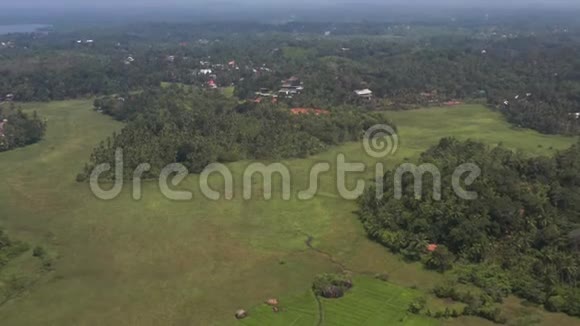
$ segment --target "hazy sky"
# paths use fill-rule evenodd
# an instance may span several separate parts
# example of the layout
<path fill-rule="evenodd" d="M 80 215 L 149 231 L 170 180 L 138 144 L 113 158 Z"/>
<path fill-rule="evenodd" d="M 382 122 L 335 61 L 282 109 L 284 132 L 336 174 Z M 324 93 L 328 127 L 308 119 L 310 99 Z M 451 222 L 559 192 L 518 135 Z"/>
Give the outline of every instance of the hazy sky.
<path fill-rule="evenodd" d="M 364 0 L 358 1 L 346 0 L 244 0 L 132 0 L 21 0 L 0 0 L 3 8 L 61 8 L 65 7 L 72 8 L 89 8 L 93 7 L 97 8 L 110 7 L 189 7 L 193 8 L 197 7 L 216 6 L 244 7 L 257 5 L 270 7 L 279 6 L 285 7 L 290 6 L 314 7 L 342 5 L 351 3 L 354 6 L 359 6 L 363 3 L 384 6 L 396 4 L 402 4 L 406 6 L 417 5 L 439 6 L 444 7 L 452 6 L 463 7 L 475 6 L 480 7 L 494 7 L 511 6 L 530 7 L 539 5 L 559 7 L 571 5 L 578 6 L 580 1 L 578 0 Z"/>

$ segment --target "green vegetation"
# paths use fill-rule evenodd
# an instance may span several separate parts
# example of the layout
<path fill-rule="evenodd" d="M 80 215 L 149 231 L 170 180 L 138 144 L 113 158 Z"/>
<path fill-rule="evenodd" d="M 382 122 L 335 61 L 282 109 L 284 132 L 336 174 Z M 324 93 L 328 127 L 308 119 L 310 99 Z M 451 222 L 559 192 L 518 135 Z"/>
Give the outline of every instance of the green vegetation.
<path fill-rule="evenodd" d="M 354 279 L 352 289 L 347 292 L 344 297 L 337 299 L 320 299 L 320 306 L 311 293 L 296 296 L 281 301 L 281 312 L 273 313 L 271 307 L 264 305 L 259 306 L 251 310 L 247 319 L 243 320 L 242 325 L 359 325 L 363 326 L 396 325 L 426 326 L 439 324 L 436 320 L 421 316 L 413 315 L 407 311 L 407 307 L 421 297 L 421 291 L 406 288 L 385 282 L 378 282 L 372 278 L 361 276 Z"/>
<path fill-rule="evenodd" d="M 352 281 L 347 275 L 331 274 L 323 274 L 316 276 L 314 281 L 312 287 L 313 292 L 318 296 L 331 299 L 332 298 L 339 298 L 343 296 L 353 285 Z"/>
<path fill-rule="evenodd" d="M 467 314 L 475 314 L 499 322 L 499 308 L 487 307 L 491 301 L 499 302 L 513 292 L 534 303 L 545 304 L 553 296 L 565 298 L 567 305 L 559 305 L 559 299 L 553 299 L 553 309 L 580 316 L 579 295 L 580 267 L 579 236 L 576 231 L 580 226 L 580 191 L 580 145 L 576 145 L 551 157 L 530 157 L 499 146 L 492 149 L 480 142 L 470 141 L 461 142 L 451 138 L 445 138 L 422 154 L 420 164 L 433 164 L 441 174 L 440 200 L 435 199 L 434 178 L 421 176 L 425 182 L 420 193 L 414 192 L 415 178 L 412 173 L 405 174 L 400 181 L 396 181 L 396 171 L 386 172 L 384 185 L 385 197 L 380 200 L 376 200 L 376 189 L 372 186 L 360 200 L 361 209 L 360 217 L 370 237 L 410 260 L 424 260 L 427 267 L 441 272 L 452 269 L 453 264 L 478 264 L 459 279 L 473 283 L 484 289 L 489 298 L 475 304 L 473 298 L 461 301 L 469 304 Z M 481 176 L 469 183 L 468 191 L 477 193 L 477 200 L 460 198 L 452 183 L 452 176 L 460 165 L 465 163 L 475 164 L 481 170 Z M 401 182 L 403 198 L 397 199 L 394 184 Z M 429 243 L 439 245 L 435 251 L 428 252 Z"/>
<path fill-rule="evenodd" d="M 4 230 L 0 229 L 0 270 L 6 265 L 13 259 L 17 257 L 24 252 L 28 251 L 29 247 L 24 243 L 17 241 L 11 240 L 5 232 Z"/>
<path fill-rule="evenodd" d="M 543 14 L 529 20 L 535 10 L 506 14 L 457 11 L 451 23 L 447 11 L 418 19 L 394 10 L 388 22 L 355 21 L 329 22 L 337 14 L 327 10 L 324 22 L 233 23 L 225 22 L 104 24 L 98 28 L 56 28 L 34 34 L 0 34 L 0 320 L 6 325 L 345 325 L 486 325 L 490 323 L 566 325 L 580 324 L 580 164 L 580 125 L 580 24 L 575 13 Z M 96 166 L 115 164 L 116 150 L 123 149 L 124 186 L 119 196 L 109 201 L 98 200 L 85 182 Z M 225 164 L 233 174 L 233 198 L 211 200 L 202 195 L 199 172 L 214 161 Z M 403 199 L 395 199 L 396 168 L 402 163 L 433 164 L 442 174 L 442 199 L 433 199 L 435 182 L 425 176 L 422 194 L 415 194 L 412 174 L 401 179 Z M 398 129 L 398 152 L 379 159 L 368 156 L 359 140 L 371 126 L 385 123 Z M 163 167 L 179 162 L 191 173 L 172 189 L 192 191 L 193 201 L 172 201 L 163 196 L 156 181 Z M 247 186 L 244 171 L 256 161 L 287 166 L 291 174 L 291 200 L 285 200 L 280 178 L 255 178 Z M 344 155 L 347 162 L 363 163 L 367 170 L 346 176 L 347 189 L 367 179 L 368 184 L 358 201 L 341 198 L 337 157 Z M 475 202 L 457 198 L 451 176 L 461 163 L 475 163 L 482 176 L 463 185 L 480 196 Z M 312 185 L 311 167 L 320 162 L 330 163 L 331 169 L 319 175 L 316 195 L 311 200 L 299 200 L 298 193 Z M 138 200 L 130 200 L 134 185 L 126 181 L 142 163 L 149 163 Z M 386 164 L 384 199 L 375 199 L 375 163 Z M 215 173 L 209 179 L 210 187 L 223 194 L 228 183 Z M 100 175 L 105 184 L 118 176 L 111 171 Z M 266 200 L 269 185 L 274 199 Z M 252 190 L 252 199 L 245 200 L 247 190 Z"/>
<path fill-rule="evenodd" d="M 32 117 L 24 113 L 13 105 L 13 103 L 5 104 L 0 103 L 0 152 L 5 151 L 35 143 L 41 140 L 44 134 L 46 127 L 45 123 L 38 117 L 36 111 L 33 112 Z"/>
<path fill-rule="evenodd" d="M 50 259 L 45 251 L 40 263 L 30 256 L 26 257 L 25 253 L 29 252 L 29 246 L 27 243 L 20 241 L 8 236 L 5 230 L 0 229 L 0 306 L 17 297 L 32 287 L 35 282 L 49 269 L 41 267 L 46 264 L 50 264 Z M 35 253 L 39 252 L 35 249 Z"/>
<path fill-rule="evenodd" d="M 222 92 L 225 97 L 230 98 L 234 97 L 235 89 L 235 87 L 234 86 L 231 86 L 223 88 Z"/>
<path fill-rule="evenodd" d="M 209 164 L 217 162 L 233 162 L 246 159 L 278 159 L 299 157 L 303 158 L 323 151 L 332 146 L 360 139 L 365 130 L 376 124 L 388 123 L 384 116 L 354 111 L 326 111 L 322 114 L 293 114 L 288 110 L 266 105 L 244 104 L 238 105 L 237 101 L 216 93 L 209 93 L 174 87 L 167 89 L 152 90 L 125 98 L 112 97 L 95 100 L 96 109 L 128 123 L 122 131 L 103 142 L 94 150 L 89 163 L 78 179 L 85 180 L 96 165 L 104 163 L 114 164 L 115 160 L 115 151 L 120 148 L 124 150 L 124 165 L 127 178 L 132 176 L 139 163 L 149 163 L 152 167 L 145 177 L 156 177 L 165 166 L 172 163 L 182 163 L 190 172 L 199 173 Z M 108 177 L 113 178 L 112 172 Z"/>
<path fill-rule="evenodd" d="M 320 313 L 318 304 L 312 291 L 308 290 L 302 294 L 282 299 L 280 303 L 280 312 L 274 312 L 271 306 L 264 304 L 256 307 L 249 311 L 249 316 L 243 320 L 238 324 L 252 326 L 260 326 L 264 325 L 279 326 L 293 325 L 300 326 L 310 326 L 317 325 Z"/>
<path fill-rule="evenodd" d="M 284 58 L 292 62 L 292 61 L 299 62 L 315 58 L 316 54 L 315 50 L 299 47 L 285 47 L 282 49 Z"/>
<path fill-rule="evenodd" d="M 242 200 L 241 174 L 248 162 L 228 163 L 235 176 L 235 200 L 208 201 L 196 191 L 192 202 L 173 202 L 162 197 L 155 182 L 143 184 L 143 200 L 137 202 L 130 200 L 130 186 L 115 200 L 106 202 L 96 199 L 85 184 L 74 183 L 74 176 L 95 146 L 123 124 L 93 111 L 91 101 L 68 101 L 24 105 L 25 113 L 35 110 L 50 123 L 44 141 L 19 150 L 0 153 L 0 221 L 12 237 L 43 248 L 54 256 L 53 271 L 22 294 L 0 308 L 1 323 L 9 325 L 53 324 L 57 325 L 102 323 L 110 325 L 152 325 L 167 324 L 240 325 L 233 316 L 237 308 L 249 309 L 250 315 L 242 324 L 262 317 L 260 325 L 288 324 L 287 314 L 305 319 L 296 323 L 311 325 L 318 321 L 318 309 L 310 285 L 317 274 L 342 272 L 338 262 L 354 273 L 354 286 L 342 299 L 323 301 L 326 324 L 360 325 L 365 316 L 360 309 L 385 312 L 375 314 L 378 326 L 403 319 L 414 294 L 427 295 L 435 285 L 444 281 L 444 275 L 424 270 L 420 264 L 406 263 L 368 239 L 355 214 L 356 203 L 338 199 L 334 171 L 321 175 L 320 194 L 310 201 L 282 201 L 275 185 L 273 200 Z M 486 139 L 491 146 L 504 141 L 504 146 L 534 154 L 552 154 L 577 142 L 572 138 L 542 135 L 532 131 L 511 129 L 500 114 L 478 106 L 461 106 L 453 108 L 430 109 L 387 113 L 388 118 L 397 124 L 401 141 L 399 151 L 385 162 L 391 167 L 407 159 L 412 160 L 443 137 Z M 344 153 L 349 161 L 360 160 L 370 165 L 376 161 L 366 156 L 359 142 L 344 144 L 308 158 L 284 160 L 292 172 L 294 190 L 306 189 L 309 169 L 315 162 L 334 160 L 337 153 Z M 510 319 L 527 320 L 532 316 L 547 323 L 578 324 L 577 319 L 522 306 L 518 301 L 508 297 L 501 306 Z M 283 309 L 285 305 L 297 308 L 278 314 L 260 304 L 270 297 L 279 297 Z M 401 325 L 426 325 L 433 320 L 410 314 Z M 463 317 L 455 324 L 488 325 L 481 319 Z M 388 273 L 390 283 L 356 275 Z M 179 188 L 194 189 L 199 177 L 191 175 Z M 216 189 L 222 189 L 222 181 L 211 180 Z M 426 309 L 436 310 L 429 297 Z M 255 192 L 261 195 L 262 187 L 256 184 Z M 370 175 L 356 173 L 351 179 Z M 310 235 L 313 250 L 306 245 Z M 384 297 L 394 298 L 387 305 Z M 375 289 L 380 293 L 372 300 Z M 360 298 L 367 301 L 358 305 Z"/>
<path fill-rule="evenodd" d="M 295 75 L 305 83 L 297 96 L 282 96 L 277 100 L 293 107 L 336 107 L 346 104 L 375 109 L 408 109 L 464 101 L 485 103 L 500 110 L 515 125 L 534 129 L 551 134 L 578 134 L 580 130 L 580 116 L 577 108 L 580 102 L 577 92 L 580 87 L 577 70 L 580 64 L 580 46 L 578 29 L 562 29 L 560 24 L 577 25 L 574 19 L 559 21 L 551 28 L 546 28 L 552 19 L 543 18 L 526 27 L 515 26 L 503 17 L 497 26 L 489 26 L 489 22 L 463 21 L 453 28 L 440 22 L 406 25 L 387 23 L 334 23 L 296 22 L 274 25 L 250 23 L 194 24 L 136 24 L 89 31 L 98 40 L 89 44 L 70 42 L 78 37 L 78 32 L 56 32 L 40 38 L 35 35 L 0 36 L 0 40 L 13 43 L 14 48 L 0 56 L 0 98 L 9 94 L 19 101 L 45 101 L 100 95 L 122 94 L 170 84 L 191 85 L 199 89 L 222 87 L 226 96 L 231 97 L 232 92 L 242 100 L 255 99 L 260 89 L 268 89 L 277 94 L 283 80 Z M 362 100 L 353 94 L 355 89 L 373 89 L 375 100 Z M 333 33 L 322 38 L 327 30 Z"/>

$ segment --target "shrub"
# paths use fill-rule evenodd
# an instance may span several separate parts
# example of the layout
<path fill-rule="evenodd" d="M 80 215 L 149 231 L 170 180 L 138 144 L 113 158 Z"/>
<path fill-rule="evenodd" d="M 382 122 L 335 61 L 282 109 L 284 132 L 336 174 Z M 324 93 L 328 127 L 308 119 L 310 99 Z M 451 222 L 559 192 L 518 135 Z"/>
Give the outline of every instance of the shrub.
<path fill-rule="evenodd" d="M 502 316 L 501 310 L 493 305 L 488 303 L 486 298 L 480 298 L 479 300 L 475 300 L 466 307 L 463 312 L 464 315 L 468 315 L 477 316 L 491 321 L 496 323 L 503 324 L 507 322 L 506 318 Z"/>
<path fill-rule="evenodd" d="M 443 245 L 439 245 L 435 251 L 430 254 L 430 256 L 426 262 L 426 266 L 427 268 L 441 272 L 447 271 L 453 268 L 453 262 L 455 259 L 454 255 Z"/>
<path fill-rule="evenodd" d="M 316 277 L 313 283 L 313 290 L 317 296 L 321 296 L 327 298 L 339 298 L 343 296 L 345 292 L 349 290 L 353 286 L 352 281 L 348 277 L 344 275 L 334 274 L 323 274 Z"/>
<path fill-rule="evenodd" d="M 438 285 L 433 289 L 433 293 L 439 298 L 450 298 L 454 297 L 455 293 L 456 292 L 453 284 L 448 283 L 446 284 Z"/>
<path fill-rule="evenodd" d="M 545 305 L 546 309 L 552 312 L 560 312 L 565 310 L 566 308 L 567 303 L 565 299 L 561 296 L 557 295 L 559 296 L 553 296 L 548 299 Z"/>
<path fill-rule="evenodd" d="M 408 310 L 409 312 L 415 314 L 419 314 L 424 308 L 426 304 L 426 300 L 424 297 L 420 297 L 418 298 L 417 298 L 410 303 Z"/>
<path fill-rule="evenodd" d="M 533 303 L 537 304 L 541 304 L 545 303 L 547 295 L 545 288 L 542 284 L 528 277 L 522 277 L 515 282 L 514 291 L 517 295 Z"/>
<path fill-rule="evenodd" d="M 33 256 L 41 259 L 45 257 L 46 256 L 46 252 L 44 248 L 40 246 L 36 246 L 33 250 Z"/>
<path fill-rule="evenodd" d="M 383 273 L 379 274 L 378 273 L 375 277 L 376 279 L 386 282 L 390 281 L 389 280 L 389 274 Z"/>
<path fill-rule="evenodd" d="M 76 182 L 81 183 L 85 182 L 87 179 L 87 175 L 80 173 L 78 174 L 77 174 L 76 178 Z"/>
<path fill-rule="evenodd" d="M 580 316 L 580 289 L 575 288 L 577 289 L 569 289 L 566 294 L 565 298 L 566 305 L 565 310 L 562 311 L 570 315 L 575 316 Z"/>

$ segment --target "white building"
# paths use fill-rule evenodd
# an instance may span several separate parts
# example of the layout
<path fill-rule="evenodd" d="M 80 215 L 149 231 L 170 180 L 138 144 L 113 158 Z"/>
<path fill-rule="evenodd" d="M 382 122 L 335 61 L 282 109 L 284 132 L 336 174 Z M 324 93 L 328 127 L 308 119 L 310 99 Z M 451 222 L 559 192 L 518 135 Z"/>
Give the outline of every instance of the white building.
<path fill-rule="evenodd" d="M 2 119 L 4 120 L 0 120 L 0 137 L 5 137 L 4 130 L 4 126 L 7 124 L 8 120 L 6 119 Z"/>
<path fill-rule="evenodd" d="M 363 89 L 361 90 L 356 90 L 354 91 L 356 95 L 362 98 L 364 98 L 368 99 L 372 98 L 373 94 L 373 92 L 369 89 Z"/>

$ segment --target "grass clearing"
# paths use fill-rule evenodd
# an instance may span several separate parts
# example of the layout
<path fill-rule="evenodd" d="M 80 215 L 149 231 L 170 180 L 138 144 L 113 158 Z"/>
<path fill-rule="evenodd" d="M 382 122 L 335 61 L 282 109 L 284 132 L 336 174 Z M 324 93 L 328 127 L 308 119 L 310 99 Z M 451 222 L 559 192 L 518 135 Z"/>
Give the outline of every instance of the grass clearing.
<path fill-rule="evenodd" d="M 282 48 L 283 55 L 286 59 L 291 60 L 304 60 L 309 57 L 313 57 L 316 52 L 316 50 L 304 48 L 302 47 L 295 47 L 290 46 Z"/>
<path fill-rule="evenodd" d="M 222 88 L 222 92 L 225 97 L 232 98 L 234 97 L 235 87 L 233 86 L 230 86 Z"/>
<path fill-rule="evenodd" d="M 340 271 L 339 263 L 356 274 L 389 273 L 391 282 L 402 287 L 416 286 L 419 291 L 428 290 L 443 277 L 439 274 L 426 271 L 418 264 L 407 264 L 367 238 L 355 215 L 356 203 L 338 198 L 334 173 L 322 174 L 319 195 L 308 201 L 281 201 L 278 187 L 274 187 L 274 200 L 254 199 L 246 202 L 242 199 L 241 172 L 251 162 L 237 162 L 230 165 L 235 177 L 235 198 L 231 201 L 211 201 L 203 199 L 198 190 L 194 191 L 194 201 L 176 202 L 164 199 L 154 181 L 143 185 L 144 198 L 138 202 L 131 200 L 129 186 L 118 199 L 106 202 L 96 199 L 85 184 L 75 183 L 75 176 L 89 156 L 94 146 L 122 126 L 117 122 L 92 110 L 91 100 L 25 104 L 27 110 L 35 109 L 49 120 L 46 139 L 35 145 L 0 154 L 0 223 L 15 237 L 58 253 L 54 271 L 48 280 L 38 283 L 24 295 L 0 307 L 0 319 L 7 325 L 238 325 L 232 314 L 238 309 L 258 306 L 269 297 L 299 298 L 291 305 L 305 309 L 296 325 L 302 325 L 311 319 L 302 317 L 312 311 L 307 293 L 315 274 Z M 508 147 L 536 154 L 549 154 L 569 146 L 577 140 L 571 138 L 541 135 L 527 130 L 514 130 L 496 113 L 479 106 L 459 107 L 385 113 L 397 123 L 400 133 L 400 151 L 385 160 L 390 167 L 406 158 L 411 159 L 444 136 L 481 139 L 494 145 L 502 141 Z M 296 159 L 283 161 L 291 169 L 293 191 L 307 189 L 309 167 L 319 161 L 333 162 L 338 153 L 344 153 L 349 161 L 360 160 L 371 166 L 376 160 L 365 155 L 360 143 L 349 143 L 308 159 Z M 341 308 L 333 302 L 325 306 L 325 319 L 335 324 L 350 325 L 339 316 Z M 194 190 L 200 179 L 193 174 L 180 187 Z M 349 177 L 351 185 L 357 177 L 369 178 L 368 172 Z M 216 177 L 212 182 L 218 190 L 223 184 Z M 305 242 L 311 236 L 311 245 L 320 251 L 310 250 Z M 253 192 L 263 194 L 263 186 L 256 185 Z M 579 320 L 564 317 L 567 325 Z M 416 323 L 411 318 L 405 325 Z M 361 294 L 354 290 L 352 296 Z"/>
<path fill-rule="evenodd" d="M 421 296 L 422 292 L 395 285 L 391 283 L 378 281 L 370 277 L 360 276 L 353 279 L 354 285 L 352 289 L 348 291 L 344 297 L 339 299 L 319 299 L 321 304 L 323 325 L 355 325 L 359 326 L 386 325 L 438 325 L 437 320 L 412 315 L 407 313 L 408 306 L 415 298 Z M 242 322 L 243 325 L 255 326 L 262 325 L 317 325 L 319 320 L 319 307 L 317 301 L 312 292 L 308 291 L 307 293 L 281 302 L 281 309 L 280 313 L 273 313 L 272 308 L 263 303 L 251 311 L 249 317 Z"/>

